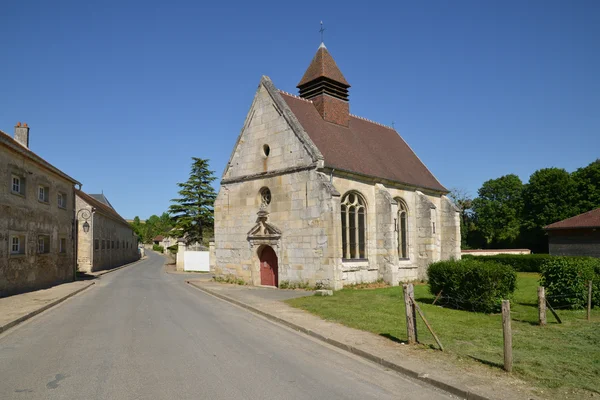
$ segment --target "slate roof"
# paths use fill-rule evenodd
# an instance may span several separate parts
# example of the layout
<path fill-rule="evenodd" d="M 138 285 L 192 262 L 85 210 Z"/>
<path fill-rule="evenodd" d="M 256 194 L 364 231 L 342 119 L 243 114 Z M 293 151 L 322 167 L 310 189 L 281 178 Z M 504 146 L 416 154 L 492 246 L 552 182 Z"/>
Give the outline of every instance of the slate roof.
<path fill-rule="evenodd" d="M 74 184 L 81 185 L 81 183 L 76 180 L 55 167 L 45 160 L 26 147 L 22 145 L 9 135 L 2 131 L 0 131 L 0 144 L 2 144 L 16 152 L 28 158 L 44 168 L 69 181 Z"/>
<path fill-rule="evenodd" d="M 75 189 L 75 194 L 78 196 L 88 204 L 95 208 L 96 212 L 100 212 L 105 215 L 114 219 L 122 223 L 128 227 L 131 228 L 130 224 L 123 218 L 117 213 L 115 209 L 99 201 L 95 198 L 80 190 Z"/>
<path fill-rule="evenodd" d="M 323 43 L 318 49 L 310 64 L 301 80 L 297 86 L 299 87 L 305 84 L 322 77 L 328 78 L 334 81 L 341 83 L 350 88 L 350 84 L 348 83 L 332 57 Z"/>
<path fill-rule="evenodd" d="M 403 139 L 394 129 L 350 114 L 349 127 L 347 127 L 328 122 L 323 119 L 311 101 L 300 98 L 280 91 L 281 96 L 294 114 L 310 138 L 322 154 L 324 158 L 325 166 L 339 170 L 356 173 L 372 177 L 376 177 L 410 185 L 419 188 L 425 188 L 447 193 L 448 191 L 433 175 Z"/>
<path fill-rule="evenodd" d="M 104 195 L 103 193 L 101 194 L 88 194 L 88 195 L 101 202 L 105 204 L 114 209 L 114 208 L 112 205 Z"/>
<path fill-rule="evenodd" d="M 567 219 L 560 221 L 556 222 L 545 227 L 544 229 L 548 230 L 569 229 L 596 228 L 600 228 L 600 208 L 595 209 Z"/>

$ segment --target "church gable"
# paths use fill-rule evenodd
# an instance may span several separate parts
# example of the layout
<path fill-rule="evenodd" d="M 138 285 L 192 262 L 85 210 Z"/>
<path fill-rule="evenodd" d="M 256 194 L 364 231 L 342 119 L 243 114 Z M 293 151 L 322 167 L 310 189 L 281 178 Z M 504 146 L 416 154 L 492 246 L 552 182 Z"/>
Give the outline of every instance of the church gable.
<path fill-rule="evenodd" d="M 242 130 L 223 176 L 224 180 L 253 176 L 286 170 L 298 167 L 308 167 L 323 158 L 310 140 L 274 86 L 268 78 L 263 76 Z"/>

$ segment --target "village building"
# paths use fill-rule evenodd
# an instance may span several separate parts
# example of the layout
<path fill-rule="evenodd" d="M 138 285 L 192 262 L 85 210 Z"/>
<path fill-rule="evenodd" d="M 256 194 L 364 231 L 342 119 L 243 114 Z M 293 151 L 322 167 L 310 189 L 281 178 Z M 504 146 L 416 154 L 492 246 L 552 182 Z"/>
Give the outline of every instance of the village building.
<path fill-rule="evenodd" d="M 435 261 L 460 257 L 460 227 L 458 210 L 446 195 L 448 191 L 430 172 L 395 129 L 357 116 L 350 113 L 349 84 L 325 46 L 321 45 L 298 85 L 299 97 L 279 90 L 267 76 L 262 77 L 244 124 L 222 177 L 220 189 L 215 204 L 215 259 L 213 268 L 216 275 L 233 275 L 255 285 L 279 286 L 283 283 L 306 283 L 312 286 L 339 289 L 345 285 L 382 279 L 391 284 L 425 278 L 428 265 Z"/>
<path fill-rule="evenodd" d="M 22 292 L 34 290 L 73 280 L 75 275 L 75 242 L 73 232 L 74 210 L 75 202 L 74 185 L 81 185 L 77 181 L 55 167 L 30 150 L 29 145 L 30 128 L 25 124 L 17 123 L 14 138 L 0 131 L 0 221 L 0 297 Z"/>
<path fill-rule="evenodd" d="M 94 272 L 99 270 L 110 269 L 135 261 L 139 258 L 137 237 L 129 223 L 118 214 L 104 194 L 88 194 L 80 190 L 76 190 L 77 239 L 78 243 L 77 258 L 78 269 L 83 272 Z"/>
<path fill-rule="evenodd" d="M 549 252 L 551 255 L 562 256 L 583 256 L 596 257 L 600 258 L 600 208 L 598 208 L 570 218 L 550 224 L 544 228 L 548 232 Z"/>

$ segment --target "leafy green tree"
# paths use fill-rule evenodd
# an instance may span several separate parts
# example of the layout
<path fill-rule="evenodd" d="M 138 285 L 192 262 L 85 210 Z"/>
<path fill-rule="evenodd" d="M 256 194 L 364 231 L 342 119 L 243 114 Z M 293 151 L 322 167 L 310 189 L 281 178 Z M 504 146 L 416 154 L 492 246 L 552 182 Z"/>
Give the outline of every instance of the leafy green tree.
<path fill-rule="evenodd" d="M 476 229 L 474 223 L 472 207 L 472 201 L 471 196 L 468 195 L 467 191 L 461 188 L 453 188 L 448 195 L 460 210 L 460 219 L 461 241 L 461 248 L 464 249 L 469 248 L 469 237 L 474 230 Z"/>
<path fill-rule="evenodd" d="M 519 177 L 513 174 L 509 174 L 496 179 L 487 180 L 478 191 L 478 197 L 472 201 L 472 207 L 475 217 L 477 228 L 485 238 L 486 244 L 489 247 L 514 243 L 518 239 L 521 226 L 521 222 L 520 218 L 523 206 L 522 193 L 523 195 L 523 185 Z"/>
<path fill-rule="evenodd" d="M 586 212 L 594 209 L 600 207 L 600 159 L 598 159 L 585 167 L 577 169 L 572 175 L 577 193 L 577 203 L 578 213 Z"/>
<path fill-rule="evenodd" d="M 571 176 L 566 170 L 557 168 L 545 168 L 536 171 L 530 176 L 529 183 L 525 185 L 523 193 L 523 213 L 522 218 L 523 226 L 522 239 L 525 246 L 536 252 L 548 252 L 547 238 L 543 227 L 550 224 L 573 216 L 578 214 L 576 200 L 576 191 L 574 182 Z"/>
<path fill-rule="evenodd" d="M 213 230 L 214 222 L 214 202 L 216 198 L 216 194 L 214 189 L 211 184 L 216 178 L 213 176 L 214 172 L 208 169 L 209 160 L 192 157 L 192 165 L 189 180 L 184 183 L 178 183 L 180 197 L 175 199 L 171 200 L 174 204 L 170 205 L 169 211 L 174 222 L 174 234 L 178 237 L 183 237 L 188 244 L 198 242 L 202 243 L 206 233 Z"/>

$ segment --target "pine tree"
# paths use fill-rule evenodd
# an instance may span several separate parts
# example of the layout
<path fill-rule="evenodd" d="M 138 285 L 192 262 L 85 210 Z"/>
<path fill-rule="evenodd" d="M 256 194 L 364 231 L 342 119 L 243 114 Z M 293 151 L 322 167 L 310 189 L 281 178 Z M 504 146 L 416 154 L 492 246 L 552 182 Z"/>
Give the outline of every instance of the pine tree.
<path fill-rule="evenodd" d="M 208 159 L 203 159 L 192 157 L 193 161 L 189 179 L 186 183 L 177 183 L 181 190 L 178 192 L 181 197 L 170 201 L 176 204 L 170 205 L 169 212 L 172 216 L 174 223 L 174 228 L 173 232 L 175 236 L 184 238 L 187 244 L 192 244 L 197 242 L 202 243 L 205 233 L 213 232 L 214 216 L 214 211 L 213 207 L 216 197 L 216 193 L 211 184 L 216 178 L 213 175 L 214 171 L 208 170 Z"/>

